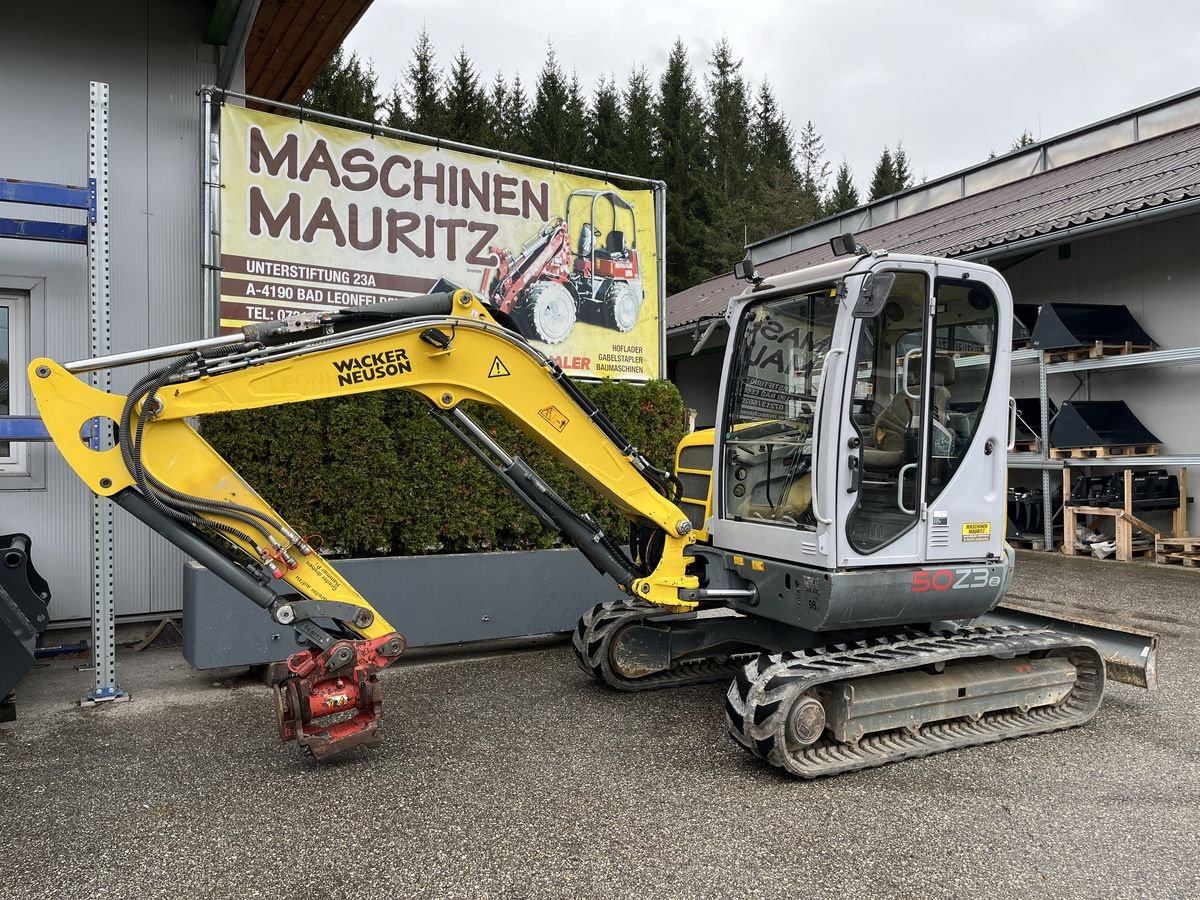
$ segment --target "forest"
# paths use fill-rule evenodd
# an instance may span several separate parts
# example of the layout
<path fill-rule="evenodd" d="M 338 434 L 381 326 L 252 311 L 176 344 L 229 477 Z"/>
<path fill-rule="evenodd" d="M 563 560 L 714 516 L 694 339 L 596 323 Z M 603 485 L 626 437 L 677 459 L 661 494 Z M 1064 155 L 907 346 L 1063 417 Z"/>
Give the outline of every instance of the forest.
<path fill-rule="evenodd" d="M 883 148 L 863 197 L 845 160 L 834 171 L 817 126 L 809 119 L 797 129 L 781 110 L 769 81 L 753 84 L 742 72 L 743 61 L 725 39 L 718 43 L 698 73 L 683 42 L 676 38 L 662 73 L 653 78 L 644 67 L 631 71 L 620 84 L 610 76 L 587 88 L 573 71 L 568 74 L 551 45 L 533 85 L 498 73 L 487 81 L 462 47 L 447 67 L 440 64 L 430 33 L 421 31 L 399 84 L 382 87 L 370 61 L 339 50 L 316 79 L 304 102 L 312 108 L 430 136 L 608 172 L 658 179 L 667 185 L 666 255 L 668 296 L 731 269 L 749 243 L 903 190 L 913 184 L 912 167 L 901 142 Z"/>

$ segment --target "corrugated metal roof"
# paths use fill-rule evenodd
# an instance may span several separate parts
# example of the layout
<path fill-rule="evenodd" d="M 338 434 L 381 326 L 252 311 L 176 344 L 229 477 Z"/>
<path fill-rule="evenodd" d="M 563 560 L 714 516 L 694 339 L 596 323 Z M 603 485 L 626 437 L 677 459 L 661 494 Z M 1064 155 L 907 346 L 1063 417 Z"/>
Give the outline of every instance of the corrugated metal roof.
<path fill-rule="evenodd" d="M 1193 126 L 1073 163 L 896 220 L 856 235 L 863 244 L 874 249 L 953 257 L 974 253 L 1090 223 L 1113 219 L 1138 211 L 1200 197 L 1200 126 Z M 668 328 L 693 322 L 703 316 L 723 313 L 729 299 L 744 290 L 745 284 L 728 275 L 715 277 L 666 299 Z M 831 249 L 825 243 L 760 264 L 759 271 L 767 277 L 811 265 L 833 257 Z"/>

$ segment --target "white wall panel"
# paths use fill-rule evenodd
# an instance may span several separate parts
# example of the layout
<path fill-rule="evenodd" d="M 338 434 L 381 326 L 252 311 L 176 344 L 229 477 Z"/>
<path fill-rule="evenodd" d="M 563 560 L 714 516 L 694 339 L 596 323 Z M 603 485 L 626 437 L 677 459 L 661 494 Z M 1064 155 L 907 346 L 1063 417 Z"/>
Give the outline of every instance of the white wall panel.
<path fill-rule="evenodd" d="M 122 3 L 119 16 L 99 5 L 80 5 L 69 15 L 59 5 L 7 4 L 0 42 L 0 177 L 79 184 L 85 183 L 89 80 L 109 82 L 111 94 L 111 170 L 113 351 L 184 340 L 200 334 L 198 170 L 199 115 L 196 89 L 216 79 L 216 48 L 202 44 L 205 24 L 203 3 Z M 46 449 L 46 489 L 15 492 L 0 489 L 0 531 L 25 530 L 34 538 L 34 560 L 51 584 L 55 620 L 86 618 L 91 607 L 90 498 L 52 447 Z M 66 360 L 88 355 L 88 310 L 85 250 L 80 247 L 5 241 L 0 242 L 0 275 L 45 279 L 44 304 L 32 314 L 44 316 L 44 330 L 31 353 Z M 116 611 L 125 615 L 181 608 L 181 555 L 122 511 L 116 510 Z M 80 221 L 80 216 L 35 208 L 5 206 L 3 216 Z M 123 372 L 114 377 L 114 390 L 127 389 L 137 373 Z"/>
<path fill-rule="evenodd" d="M 1150 336 L 1165 349 L 1200 346 L 1200 216 L 1194 215 L 1150 223 L 1144 226 L 1072 242 L 1069 259 L 1060 259 L 1056 248 L 1051 248 L 1005 271 L 1017 303 L 1103 303 L 1125 305 Z M 1197 398 L 1200 394 L 1200 365 L 1139 369 L 1126 369 L 1088 375 L 1082 384 L 1073 374 L 1053 375 L 1050 380 L 1050 397 L 1057 403 L 1067 399 L 1124 400 L 1135 414 L 1163 443 L 1164 454 L 1200 454 L 1200 417 L 1197 413 Z M 1021 369 L 1014 385 L 1014 395 L 1037 397 L 1036 368 Z M 1189 514 L 1189 529 L 1195 534 L 1200 527 L 1200 515 L 1193 504 Z M 1200 470 L 1188 472 L 1193 494 L 1200 494 Z"/>

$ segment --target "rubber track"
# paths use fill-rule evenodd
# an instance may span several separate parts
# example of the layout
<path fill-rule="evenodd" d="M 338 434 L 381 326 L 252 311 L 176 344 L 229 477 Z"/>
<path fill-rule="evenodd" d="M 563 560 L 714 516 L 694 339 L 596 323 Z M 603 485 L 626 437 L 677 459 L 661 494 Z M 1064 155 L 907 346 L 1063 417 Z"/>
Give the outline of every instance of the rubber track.
<path fill-rule="evenodd" d="M 732 676 L 742 668 L 750 657 L 743 655 L 720 659 L 704 659 L 681 662 L 664 671 L 636 678 L 623 675 L 613 666 L 610 650 L 612 638 L 624 627 L 647 618 L 667 614 L 661 607 L 641 601 L 629 600 L 603 603 L 594 607 L 580 619 L 572 638 L 572 646 L 577 664 L 589 676 L 625 693 L 721 681 Z"/>
<path fill-rule="evenodd" d="M 1094 716 L 1101 703 L 1105 681 L 1103 661 L 1093 644 L 1077 637 L 1015 626 L 977 627 L 944 634 L 924 633 L 808 651 L 763 655 L 747 665 L 736 676 L 726 695 L 726 716 L 729 733 L 739 745 L 756 756 L 795 775 L 808 778 L 844 773 L 1010 738 L 1060 730 L 1084 724 Z M 838 743 L 826 735 L 809 747 L 789 748 L 785 739 L 787 714 L 794 700 L 817 685 L 974 658 L 1012 658 L 1055 651 L 1062 653 L 1076 665 L 1077 684 L 1060 704 L 1022 711 L 1009 709 L 989 713 L 974 721 L 965 718 L 869 735 L 855 744 Z"/>

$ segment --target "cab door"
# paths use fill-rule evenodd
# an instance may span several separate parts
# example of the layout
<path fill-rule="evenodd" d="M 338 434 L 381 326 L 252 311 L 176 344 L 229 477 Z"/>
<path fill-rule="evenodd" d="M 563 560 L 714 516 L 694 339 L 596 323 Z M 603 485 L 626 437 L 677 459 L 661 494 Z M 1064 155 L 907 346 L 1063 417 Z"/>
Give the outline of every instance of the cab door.
<path fill-rule="evenodd" d="M 934 304 L 931 322 L 934 347 L 931 395 L 933 432 L 926 448 L 924 476 L 927 519 L 925 558 L 931 561 L 976 561 L 998 558 L 1003 548 L 1005 525 L 1006 456 L 1008 436 L 1008 396 L 1011 338 L 1011 301 L 1006 284 L 995 271 L 941 263 L 934 284 Z"/>
<path fill-rule="evenodd" d="M 833 460 L 825 450 L 829 445 L 829 429 L 837 438 L 838 403 L 843 392 L 844 350 L 850 319 L 840 313 L 843 301 L 834 283 L 791 294 L 772 294 L 748 300 L 731 311 L 737 326 L 728 348 L 718 419 L 713 494 L 715 509 L 710 533 L 714 546 L 759 557 L 786 560 L 821 569 L 833 568 L 835 555 L 832 485 Z"/>
<path fill-rule="evenodd" d="M 931 264 L 897 263 L 886 268 L 897 276 L 886 300 L 876 317 L 856 320 L 847 357 L 848 361 L 836 454 L 837 476 L 838 565 L 849 568 L 919 563 L 926 549 L 927 520 L 924 514 L 931 435 L 942 426 L 932 426 L 931 398 L 941 393 L 931 389 L 932 337 L 930 318 L 934 270 Z"/>

